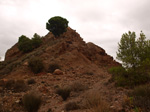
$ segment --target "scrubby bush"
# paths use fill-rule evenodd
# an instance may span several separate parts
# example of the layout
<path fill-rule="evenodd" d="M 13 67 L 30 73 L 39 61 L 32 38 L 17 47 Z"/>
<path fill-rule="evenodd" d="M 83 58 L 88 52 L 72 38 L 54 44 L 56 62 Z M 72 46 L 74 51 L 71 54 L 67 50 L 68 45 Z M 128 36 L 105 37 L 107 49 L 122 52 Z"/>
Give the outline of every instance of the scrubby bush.
<path fill-rule="evenodd" d="M 31 92 L 31 93 L 26 94 L 23 96 L 23 100 L 22 98 L 24 108 L 29 112 L 38 112 L 39 107 L 40 108 L 42 101 L 41 97 L 39 96 L 35 93 Z"/>
<path fill-rule="evenodd" d="M 28 65 L 32 72 L 36 74 L 41 72 L 43 70 L 44 66 L 40 58 L 36 57 L 32 58 L 28 61 L 29 65 Z"/>
<path fill-rule="evenodd" d="M 70 87 L 72 91 L 76 92 L 83 91 L 88 88 L 88 87 L 82 84 L 80 83 L 82 82 L 77 81 L 73 83 L 72 83 Z"/>
<path fill-rule="evenodd" d="M 25 53 L 29 52 L 33 50 L 32 43 L 32 41 L 27 37 L 23 35 L 19 37 L 18 46 L 19 50 L 24 52 Z"/>
<path fill-rule="evenodd" d="M 32 39 L 32 44 L 33 48 L 35 48 L 39 47 L 42 43 L 41 37 L 36 33 L 35 33 Z"/>
<path fill-rule="evenodd" d="M 60 69 L 62 68 L 58 65 L 59 64 L 53 63 L 49 65 L 48 71 L 49 73 L 53 73 L 56 69 Z"/>
<path fill-rule="evenodd" d="M 141 112 L 149 112 L 150 108 L 150 84 L 146 85 L 145 85 L 134 88 L 134 89 L 129 95 L 131 98 L 132 96 L 132 101 L 134 108 L 139 108 L 143 111 Z"/>
<path fill-rule="evenodd" d="M 27 85 L 24 81 L 25 80 L 16 80 L 13 88 L 14 92 L 24 92 L 28 90 L 28 86 Z"/>
<path fill-rule="evenodd" d="M 75 110 L 79 109 L 81 107 L 75 102 L 70 102 L 65 105 L 65 109 L 66 111 Z"/>
<path fill-rule="evenodd" d="M 33 79 L 30 79 L 26 82 L 30 85 L 31 84 L 35 84 L 37 82 Z"/>
<path fill-rule="evenodd" d="M 13 88 L 15 84 L 15 80 L 11 80 L 13 79 L 6 81 L 3 86 L 3 88 L 10 90 L 13 89 Z"/>
<path fill-rule="evenodd" d="M 24 92 L 28 90 L 28 87 L 24 81 L 25 80 L 15 80 L 17 81 L 13 80 L 9 80 L 5 82 L 3 86 L 4 89 L 11 90 L 14 92 Z"/>
<path fill-rule="evenodd" d="M 46 29 L 50 31 L 56 36 L 58 36 L 63 33 L 66 32 L 67 26 L 68 28 L 68 23 L 67 19 L 63 18 L 59 16 L 55 16 L 55 17 L 50 18 L 46 24 Z"/>
<path fill-rule="evenodd" d="M 62 88 L 58 88 L 56 91 L 56 93 L 62 97 L 64 101 L 70 96 L 70 93 L 71 91 L 69 87 L 60 87 Z"/>

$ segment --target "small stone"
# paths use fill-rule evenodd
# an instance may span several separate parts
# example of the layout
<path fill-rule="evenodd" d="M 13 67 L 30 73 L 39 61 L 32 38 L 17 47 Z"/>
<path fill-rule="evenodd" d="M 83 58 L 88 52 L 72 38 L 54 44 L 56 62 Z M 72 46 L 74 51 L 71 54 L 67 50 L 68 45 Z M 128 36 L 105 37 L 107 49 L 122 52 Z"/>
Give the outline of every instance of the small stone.
<path fill-rule="evenodd" d="M 60 69 L 56 69 L 53 73 L 55 75 L 63 75 L 63 73 Z"/>

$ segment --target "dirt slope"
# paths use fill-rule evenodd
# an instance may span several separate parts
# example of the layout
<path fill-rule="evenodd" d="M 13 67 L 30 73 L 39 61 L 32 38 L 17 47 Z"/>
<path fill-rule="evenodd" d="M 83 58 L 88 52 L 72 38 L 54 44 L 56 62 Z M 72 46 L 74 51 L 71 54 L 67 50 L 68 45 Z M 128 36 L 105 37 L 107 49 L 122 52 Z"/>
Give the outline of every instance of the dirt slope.
<path fill-rule="evenodd" d="M 107 102 L 109 107 L 112 112 L 118 112 L 122 110 L 122 104 L 125 97 L 125 90 L 121 88 L 116 88 L 113 83 L 109 82 L 111 75 L 107 71 L 109 67 L 114 66 L 120 66 L 120 64 L 113 60 L 113 58 L 107 54 L 106 54 L 105 50 L 96 45 L 92 43 L 85 43 L 78 33 L 70 28 L 68 28 L 67 32 L 66 32 L 58 38 L 55 38 L 52 33 L 48 33 L 43 39 L 42 37 L 43 43 L 40 47 L 29 53 L 25 54 L 21 53 L 17 48 L 17 44 L 10 49 L 6 52 L 5 60 L 2 67 L 0 67 L 1 81 L 3 80 L 7 81 L 11 79 L 17 80 L 21 79 L 26 82 L 30 79 L 35 79 L 36 83 L 32 85 L 29 85 L 30 89 L 25 92 L 16 93 L 11 90 L 5 90 L 4 92 L 1 87 L 1 96 L 2 96 L 0 100 L 3 106 L 8 109 L 12 112 L 24 112 L 24 108 L 16 102 L 26 93 L 31 91 L 35 91 L 41 95 L 43 101 L 39 112 L 47 112 L 51 108 L 53 112 L 61 112 L 65 111 L 64 106 L 68 103 L 72 101 L 76 102 L 80 105 L 85 105 L 85 98 L 87 94 L 94 91 L 99 92 L 103 100 Z M 56 88 L 61 87 L 68 86 L 72 88 L 73 83 L 79 83 L 77 84 L 86 86 L 86 89 L 81 91 L 77 92 L 72 91 L 70 97 L 64 102 L 61 97 L 56 93 Z M 45 68 L 42 73 L 36 75 L 32 73 L 28 67 L 28 60 L 34 56 L 41 58 L 44 64 Z M 56 63 L 60 65 L 64 75 L 55 75 L 47 73 L 49 64 Z M 81 108 L 73 112 L 84 112 L 92 111 L 87 108 Z"/>

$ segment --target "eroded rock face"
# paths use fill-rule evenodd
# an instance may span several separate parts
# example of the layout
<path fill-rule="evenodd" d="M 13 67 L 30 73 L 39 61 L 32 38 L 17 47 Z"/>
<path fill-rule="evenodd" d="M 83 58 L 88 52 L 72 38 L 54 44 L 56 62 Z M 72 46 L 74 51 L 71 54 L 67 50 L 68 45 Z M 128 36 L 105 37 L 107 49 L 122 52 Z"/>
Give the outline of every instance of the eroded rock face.
<path fill-rule="evenodd" d="M 17 57 L 20 57 L 22 54 L 19 50 L 17 46 L 17 44 L 16 44 L 9 49 L 7 51 L 5 55 L 5 61 L 10 60 Z"/>
<path fill-rule="evenodd" d="M 44 60 L 45 64 L 48 64 L 46 65 L 47 67 L 49 63 L 47 60 L 55 59 L 62 56 L 66 55 L 66 59 L 73 61 L 77 61 L 72 59 L 74 58 L 68 55 L 66 54 L 78 55 L 78 58 L 84 58 L 80 60 L 84 60 L 89 63 L 89 61 L 92 63 L 94 63 L 99 66 L 109 66 L 120 65 L 114 59 L 113 61 L 113 57 L 109 56 L 105 51 L 104 49 L 90 42 L 88 43 L 84 42 L 83 40 L 78 33 L 74 30 L 70 28 L 68 28 L 67 31 L 58 38 L 55 38 L 53 34 L 50 31 L 46 36 L 42 37 L 43 43 L 41 46 L 33 51 L 35 53 L 30 52 L 29 54 L 32 54 L 32 56 L 37 56 Z M 12 59 L 15 59 L 20 60 L 18 59 L 25 55 L 22 52 L 21 53 L 17 47 L 17 45 L 16 43 L 13 47 L 6 51 L 5 60 L 8 61 Z M 62 64 L 63 66 L 63 61 Z M 31 57 L 30 55 L 29 57 Z M 25 59 L 27 59 L 26 57 Z M 25 63 L 24 61 L 23 63 Z"/>

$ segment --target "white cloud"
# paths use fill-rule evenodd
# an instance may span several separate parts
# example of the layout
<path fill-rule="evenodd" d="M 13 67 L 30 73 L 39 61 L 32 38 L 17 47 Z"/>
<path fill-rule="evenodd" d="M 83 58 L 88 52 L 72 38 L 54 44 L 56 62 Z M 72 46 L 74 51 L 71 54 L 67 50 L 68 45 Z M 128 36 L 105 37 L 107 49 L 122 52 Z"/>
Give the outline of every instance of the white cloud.
<path fill-rule="evenodd" d="M 47 31 L 45 27 L 46 22 L 53 16 L 61 16 L 67 18 L 69 21 L 69 26 L 77 31 L 85 41 L 91 41 L 104 48 L 108 54 L 115 56 L 117 48 L 117 44 L 121 37 L 121 35 L 129 30 L 137 32 L 138 35 L 142 29 L 148 38 L 150 36 L 149 29 L 149 23 L 150 17 L 149 12 L 150 10 L 149 5 L 150 1 L 146 0 L 125 0 L 127 1 L 119 0 L 27 0 L 23 1 L 19 0 L 0 0 L 0 44 L 0 48 L 4 48 L 0 50 L 0 56 L 4 56 L 4 54 L 8 48 L 9 48 L 18 41 L 18 37 L 23 34 L 27 36 L 31 37 L 35 32 L 41 35 L 46 35 Z"/>

